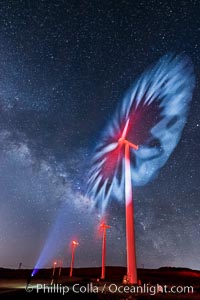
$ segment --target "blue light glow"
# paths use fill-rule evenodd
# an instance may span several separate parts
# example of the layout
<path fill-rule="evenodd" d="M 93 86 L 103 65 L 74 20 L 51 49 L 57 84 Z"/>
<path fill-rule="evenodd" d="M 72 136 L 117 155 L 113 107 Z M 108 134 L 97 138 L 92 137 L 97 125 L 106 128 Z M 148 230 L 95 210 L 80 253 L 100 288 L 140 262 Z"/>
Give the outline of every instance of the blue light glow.
<path fill-rule="evenodd" d="M 113 118 L 109 123 L 102 135 L 99 143 L 96 148 L 90 175 L 88 194 L 94 201 L 95 205 L 99 206 L 103 212 L 111 198 L 121 201 L 125 200 L 123 194 L 124 182 L 123 172 L 124 158 L 124 153 L 118 142 L 128 118 L 130 123 L 127 134 L 127 139 L 131 142 L 140 146 L 138 151 L 131 150 L 131 160 L 132 164 L 131 169 L 132 182 L 134 186 L 141 186 L 146 184 L 155 177 L 160 168 L 164 166 L 172 152 L 180 140 L 181 133 L 186 122 L 190 102 L 195 83 L 192 64 L 188 57 L 181 55 L 176 56 L 172 55 L 166 55 L 159 60 L 156 65 L 150 68 L 134 83 L 125 96 L 122 102 L 119 106 Z"/>

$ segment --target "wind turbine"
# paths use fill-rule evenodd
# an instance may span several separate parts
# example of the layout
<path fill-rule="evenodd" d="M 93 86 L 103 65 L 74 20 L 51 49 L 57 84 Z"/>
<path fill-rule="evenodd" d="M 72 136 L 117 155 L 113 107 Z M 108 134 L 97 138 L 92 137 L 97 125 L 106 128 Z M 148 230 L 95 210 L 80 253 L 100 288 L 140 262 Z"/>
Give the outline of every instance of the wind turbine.
<path fill-rule="evenodd" d="M 102 229 L 103 233 L 102 248 L 102 264 L 101 279 L 103 279 L 104 281 L 105 277 L 105 268 L 106 252 L 106 230 L 112 226 L 107 225 L 105 222 L 102 222 L 100 225 L 100 229 Z"/>
<path fill-rule="evenodd" d="M 53 284 L 55 277 L 54 278 L 55 274 L 55 273 L 57 265 L 57 261 L 54 261 L 53 264 L 52 277 L 51 284 Z"/>
<path fill-rule="evenodd" d="M 54 261 L 53 264 L 52 277 L 53 278 L 54 278 L 55 272 L 57 265 L 57 261 Z"/>
<path fill-rule="evenodd" d="M 75 252 L 76 247 L 80 244 L 76 241 L 74 239 L 72 242 L 72 253 L 71 258 L 70 273 L 70 277 L 72 277 L 73 273 L 74 262 Z"/>
<path fill-rule="evenodd" d="M 124 146 L 124 150 L 125 163 L 124 167 L 125 179 L 125 200 L 126 222 L 126 238 L 127 260 L 127 276 L 128 282 L 133 283 L 137 283 L 137 273 L 136 256 L 135 237 L 134 214 L 134 206 L 132 188 L 131 173 L 130 152 L 130 148 L 135 150 L 139 149 L 138 145 L 136 145 L 126 140 L 126 136 L 129 123 L 129 118 L 127 121 L 121 137 L 119 138 L 118 142 L 119 146 Z"/>
<path fill-rule="evenodd" d="M 122 102 L 119 106 L 109 125 L 102 134 L 100 142 L 96 147 L 89 176 L 88 189 L 88 196 L 92 198 L 96 206 L 101 209 L 103 215 L 111 198 L 120 201 L 125 199 L 126 221 L 126 239 L 127 261 L 127 279 L 130 284 L 137 284 L 137 278 L 135 240 L 134 219 L 134 212 L 132 186 L 142 186 L 149 182 L 165 164 L 179 141 L 186 121 L 195 82 L 192 64 L 190 60 L 187 56 L 170 54 L 163 57 L 153 66 L 146 71 L 141 76 L 132 86 L 126 94 Z"/>

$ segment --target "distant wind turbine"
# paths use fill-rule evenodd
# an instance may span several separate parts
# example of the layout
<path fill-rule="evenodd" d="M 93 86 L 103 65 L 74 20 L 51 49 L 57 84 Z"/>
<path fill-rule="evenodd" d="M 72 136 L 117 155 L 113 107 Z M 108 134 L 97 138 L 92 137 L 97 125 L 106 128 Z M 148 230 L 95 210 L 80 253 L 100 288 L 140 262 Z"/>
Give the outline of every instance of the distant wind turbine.
<path fill-rule="evenodd" d="M 105 268 L 106 252 L 106 230 L 112 226 L 107 225 L 105 222 L 103 222 L 100 224 L 100 228 L 103 232 L 102 248 L 102 264 L 101 279 L 103 279 L 104 281 L 105 277 Z"/>
<path fill-rule="evenodd" d="M 73 273 L 74 263 L 75 251 L 76 247 L 80 244 L 78 242 L 73 240 L 72 243 L 72 253 L 71 257 L 70 272 L 70 277 L 72 277 Z"/>

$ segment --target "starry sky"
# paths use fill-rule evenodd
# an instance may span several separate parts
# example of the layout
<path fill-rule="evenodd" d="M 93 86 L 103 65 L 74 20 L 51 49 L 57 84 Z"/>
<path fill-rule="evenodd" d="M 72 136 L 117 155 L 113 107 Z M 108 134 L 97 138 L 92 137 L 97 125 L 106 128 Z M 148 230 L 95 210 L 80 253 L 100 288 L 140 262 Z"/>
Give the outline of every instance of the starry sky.
<path fill-rule="evenodd" d="M 113 114 L 117 105 L 133 81 L 151 64 L 170 51 L 187 54 L 193 62 L 196 78 L 196 85 L 187 122 L 180 141 L 167 163 L 161 170 L 157 178 L 143 187 L 138 187 L 134 190 L 137 255 L 138 267 L 155 268 L 162 266 L 173 266 L 200 269 L 199 249 L 200 245 L 200 189 L 199 185 L 200 179 L 200 109 L 199 105 L 200 81 L 200 6 L 199 1 L 142 1 L 120 0 L 83 1 L 61 0 L 20 1 L 4 0 L 0 2 L 0 266 L 16 268 L 21 261 L 24 267 L 34 267 L 43 249 L 47 249 L 42 260 L 43 266 L 51 266 L 52 259 L 62 259 L 65 266 L 70 264 L 70 243 L 73 238 L 80 242 L 76 252 L 76 266 L 101 266 L 101 235 L 98 230 L 100 217 L 98 211 L 91 211 L 91 201 L 86 197 L 87 181 L 91 158 L 102 131 Z M 107 211 L 106 218 L 111 227 L 107 232 L 107 265 L 126 265 L 124 206 L 113 202 Z"/>

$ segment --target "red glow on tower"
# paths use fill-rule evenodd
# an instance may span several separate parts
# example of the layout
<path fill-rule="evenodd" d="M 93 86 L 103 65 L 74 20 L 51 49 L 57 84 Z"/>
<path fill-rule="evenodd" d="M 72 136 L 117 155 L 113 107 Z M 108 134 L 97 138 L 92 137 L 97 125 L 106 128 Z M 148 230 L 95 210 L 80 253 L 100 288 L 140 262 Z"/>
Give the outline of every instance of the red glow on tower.
<path fill-rule="evenodd" d="M 124 145 L 125 147 L 125 171 L 124 169 L 125 175 L 125 194 L 126 216 L 126 237 L 127 259 L 127 278 L 129 283 L 132 284 L 136 284 L 137 282 L 137 275 L 136 254 L 135 239 L 134 216 L 134 208 L 133 197 L 131 177 L 130 153 L 130 148 L 134 148 L 132 149 L 137 150 L 139 149 L 138 145 L 136 145 L 132 143 L 125 139 L 126 137 L 129 124 L 129 119 L 128 119 L 125 126 L 121 137 L 118 141 L 118 142 L 121 147 Z"/>

